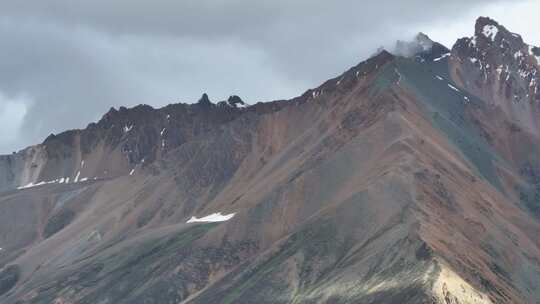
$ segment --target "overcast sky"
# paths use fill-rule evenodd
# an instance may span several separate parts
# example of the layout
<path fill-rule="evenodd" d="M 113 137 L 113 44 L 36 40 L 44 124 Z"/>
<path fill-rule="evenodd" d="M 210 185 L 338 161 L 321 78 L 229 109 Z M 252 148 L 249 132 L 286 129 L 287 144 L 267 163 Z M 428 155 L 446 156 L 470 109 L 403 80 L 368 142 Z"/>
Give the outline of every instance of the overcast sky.
<path fill-rule="evenodd" d="M 381 45 L 390 46 L 397 39 L 408 39 L 421 30 L 432 38 L 450 47 L 457 38 L 472 35 L 476 18 L 481 15 L 493 17 L 510 30 L 521 34 L 527 42 L 540 46 L 540 32 L 536 23 L 540 0 L 459 0 L 449 1 L 415 0 L 402 1 L 388 0 L 367 1 L 357 0 L 263 0 L 103 0 L 83 1 L 61 0 L 42 0 L 38 1 L 0 1 L 0 153 L 7 153 L 42 141 L 49 133 L 57 133 L 70 128 L 84 128 L 89 122 L 98 120 L 111 106 L 131 106 L 144 103 L 157 107 L 176 102 L 194 102 L 205 91 L 214 102 L 238 93 L 248 103 L 293 97 L 365 59 Z"/>

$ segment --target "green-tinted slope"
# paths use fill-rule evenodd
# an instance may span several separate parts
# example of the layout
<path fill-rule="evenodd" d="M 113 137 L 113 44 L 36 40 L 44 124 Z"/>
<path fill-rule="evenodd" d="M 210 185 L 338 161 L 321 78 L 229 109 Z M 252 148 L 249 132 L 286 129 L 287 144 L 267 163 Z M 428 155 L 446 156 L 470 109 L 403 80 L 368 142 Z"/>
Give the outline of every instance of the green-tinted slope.
<path fill-rule="evenodd" d="M 496 172 L 496 165 L 504 165 L 504 162 L 489 145 L 481 135 L 477 128 L 467 117 L 467 111 L 469 107 L 485 107 L 484 103 L 477 98 L 458 89 L 456 85 L 449 79 L 446 59 L 436 62 L 418 62 L 412 59 L 402 58 L 397 58 L 394 67 L 387 66 L 387 69 L 394 69 L 399 72 L 401 76 L 399 81 L 400 85 L 413 92 L 424 107 L 425 113 L 435 127 L 440 130 L 477 171 L 483 177 L 492 185 L 502 191 L 502 187 Z"/>

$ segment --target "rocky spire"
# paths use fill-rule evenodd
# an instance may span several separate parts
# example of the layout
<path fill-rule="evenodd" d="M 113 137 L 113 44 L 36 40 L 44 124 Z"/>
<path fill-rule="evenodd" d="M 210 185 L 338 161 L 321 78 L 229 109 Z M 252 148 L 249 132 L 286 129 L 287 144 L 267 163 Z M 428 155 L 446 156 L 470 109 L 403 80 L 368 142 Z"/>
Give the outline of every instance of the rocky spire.
<path fill-rule="evenodd" d="M 205 93 L 203 93 L 203 94 L 199 100 L 198 99 L 198 104 L 207 106 L 212 104 L 207 94 Z"/>

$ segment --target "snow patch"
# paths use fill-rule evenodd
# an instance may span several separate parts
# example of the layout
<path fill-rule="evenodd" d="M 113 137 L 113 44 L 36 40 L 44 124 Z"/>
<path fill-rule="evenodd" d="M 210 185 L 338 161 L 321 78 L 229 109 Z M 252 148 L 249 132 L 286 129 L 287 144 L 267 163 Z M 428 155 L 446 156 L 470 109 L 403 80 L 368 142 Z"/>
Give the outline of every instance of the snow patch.
<path fill-rule="evenodd" d="M 477 37 L 475 36 L 471 39 L 470 44 L 470 46 L 475 47 L 476 47 L 477 43 Z"/>
<path fill-rule="evenodd" d="M 454 86 L 450 84 L 446 84 L 448 85 L 448 87 L 457 92 L 460 92 L 460 90 Z"/>
<path fill-rule="evenodd" d="M 439 57 L 434 59 L 433 61 L 436 62 L 441 60 L 445 58 L 450 56 L 452 54 L 450 53 L 446 53 Z"/>
<path fill-rule="evenodd" d="M 31 182 L 23 186 L 20 186 L 16 188 L 19 190 L 26 189 L 45 185 L 56 184 L 68 184 L 70 179 L 62 177 L 63 178 L 58 178 L 54 180 L 48 181 L 42 181 L 35 183 Z M 83 178 L 79 179 L 80 172 L 79 172 L 73 183 L 81 182 L 85 182 L 89 180 L 89 178 Z"/>
<path fill-rule="evenodd" d="M 244 104 L 236 104 L 236 107 L 239 108 L 248 108 L 250 105 L 246 103 L 242 103 Z"/>
<path fill-rule="evenodd" d="M 503 71 L 502 66 L 499 66 L 496 70 L 497 73 L 499 78 L 500 78 L 500 74 L 501 75 Z"/>
<path fill-rule="evenodd" d="M 396 83 L 399 87 L 401 80 L 402 76 L 396 67 L 395 72 L 397 73 L 398 77 L 397 83 Z"/>
<path fill-rule="evenodd" d="M 56 184 L 70 184 L 70 177 L 58 177 L 52 180 L 46 180 L 30 182 L 27 184 L 19 186 L 15 189 L 26 189 L 45 185 Z M 78 170 L 74 178 L 71 183 L 76 183 L 89 181 L 91 179 L 87 177 L 81 177 L 81 170 Z M 82 168 L 83 167 L 85 166 L 84 159 L 80 164 Z"/>
<path fill-rule="evenodd" d="M 24 186 L 17 187 L 18 190 L 31 188 L 47 184 L 49 183 L 47 182 L 41 181 L 43 182 L 39 182 L 35 184 L 31 182 L 28 184 Z"/>
<path fill-rule="evenodd" d="M 527 79 L 529 76 L 530 74 L 531 73 L 525 70 L 521 69 L 519 71 L 520 78 L 521 77 L 525 79 Z"/>
<path fill-rule="evenodd" d="M 132 130 L 133 128 L 133 124 L 131 125 L 127 126 L 129 125 L 124 126 L 123 130 L 125 134 L 126 133 Z"/>
<path fill-rule="evenodd" d="M 135 170 L 135 168 L 134 168 L 130 171 L 129 175 L 132 176 L 134 174 Z"/>
<path fill-rule="evenodd" d="M 234 217 L 235 213 L 228 214 L 226 215 L 222 215 L 220 211 L 219 213 L 214 213 L 205 217 L 199 218 L 195 217 L 197 216 L 192 216 L 187 222 L 187 223 L 206 222 L 222 222 L 227 221 Z"/>
<path fill-rule="evenodd" d="M 483 28 L 483 35 L 490 39 L 492 41 L 494 41 L 497 35 L 499 30 L 496 26 L 492 25 L 485 25 Z"/>

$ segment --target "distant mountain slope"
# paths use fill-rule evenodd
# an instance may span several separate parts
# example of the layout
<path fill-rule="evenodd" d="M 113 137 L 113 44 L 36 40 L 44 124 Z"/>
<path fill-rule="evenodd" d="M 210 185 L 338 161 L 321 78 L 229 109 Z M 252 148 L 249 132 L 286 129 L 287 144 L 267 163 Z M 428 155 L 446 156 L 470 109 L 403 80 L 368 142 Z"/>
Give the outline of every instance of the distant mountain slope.
<path fill-rule="evenodd" d="M 415 45 L 400 44 L 409 56 L 397 56 L 384 51 L 293 100 L 245 105 L 237 96 L 213 105 L 205 95 L 194 105 L 175 104 L 159 109 L 143 106 L 110 110 L 98 123 L 47 138 L 44 143 L 0 159 L 0 302 L 5 303 L 460 303 L 540 303 L 540 152 L 540 131 L 536 126 L 540 96 L 535 95 L 538 69 L 536 49 L 491 19 L 479 18 L 474 37 L 461 39 L 450 50 L 420 34 Z"/>

